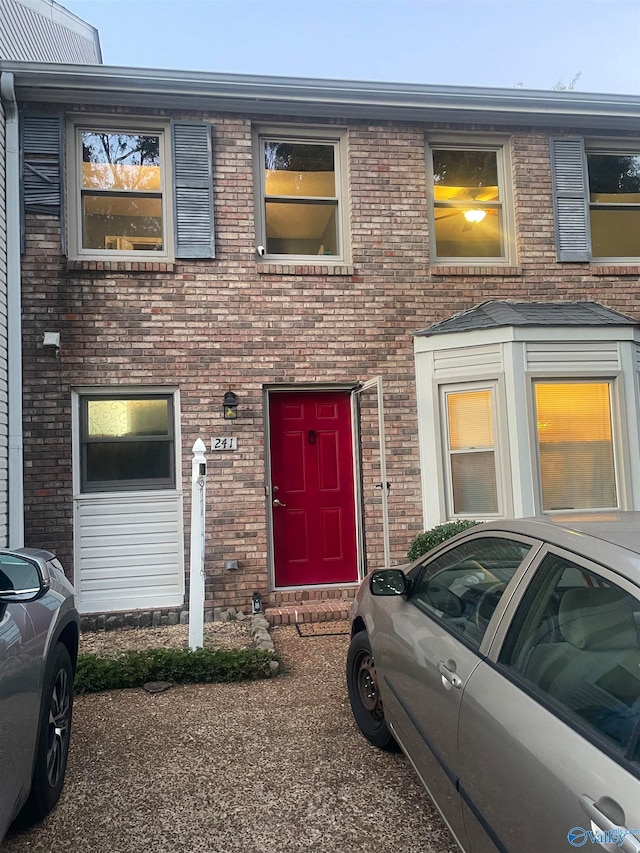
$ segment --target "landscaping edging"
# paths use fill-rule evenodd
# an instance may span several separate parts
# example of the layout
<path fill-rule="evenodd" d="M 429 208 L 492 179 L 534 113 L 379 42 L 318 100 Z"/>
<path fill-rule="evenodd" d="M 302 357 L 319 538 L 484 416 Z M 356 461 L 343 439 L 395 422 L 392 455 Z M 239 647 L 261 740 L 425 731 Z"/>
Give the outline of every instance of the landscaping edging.
<path fill-rule="evenodd" d="M 142 629 L 154 627 L 164 627 L 188 624 L 188 611 L 169 611 L 165 612 L 159 611 L 140 611 L 128 613 L 124 612 L 110 615 L 81 616 L 81 632 L 124 631 L 128 629 Z M 216 607 L 215 615 L 217 619 L 213 619 L 214 611 L 205 612 L 205 623 L 210 623 L 214 621 L 225 622 L 240 622 L 249 621 L 254 647 L 267 651 L 273 652 L 275 648 L 269 629 L 269 624 L 263 613 L 255 614 L 250 616 L 231 608 L 224 610 Z"/>
<path fill-rule="evenodd" d="M 111 613 L 81 615 L 81 631 L 88 631 L 119 630 L 125 628 L 136 628 L 163 627 L 189 624 L 189 610 L 178 607 L 144 610 L 126 611 Z M 244 620 L 252 617 L 232 607 L 227 609 L 216 607 L 204 610 L 204 622 Z"/>
<path fill-rule="evenodd" d="M 218 620 L 207 620 L 210 626 L 204 630 L 203 647 L 192 651 L 187 645 L 186 621 L 156 625 L 146 612 L 134 614 L 116 614 L 103 620 L 98 617 L 82 620 L 86 651 L 81 650 L 79 661 L 81 692 L 91 692 L 96 689 L 115 689 L 126 686 L 140 686 L 138 675 L 144 670 L 146 680 L 171 680 L 186 683 L 252 679 L 258 677 L 274 677 L 279 674 L 280 666 L 267 620 L 262 613 L 249 616 L 232 608 L 220 612 Z M 226 645 L 224 639 L 231 629 L 230 644 Z M 237 645 L 237 639 L 245 637 L 244 644 Z M 223 636 L 211 643 L 211 637 L 219 636 Z M 84 681 L 95 686 L 85 688 Z M 213 622 L 221 627 L 215 630 Z"/>

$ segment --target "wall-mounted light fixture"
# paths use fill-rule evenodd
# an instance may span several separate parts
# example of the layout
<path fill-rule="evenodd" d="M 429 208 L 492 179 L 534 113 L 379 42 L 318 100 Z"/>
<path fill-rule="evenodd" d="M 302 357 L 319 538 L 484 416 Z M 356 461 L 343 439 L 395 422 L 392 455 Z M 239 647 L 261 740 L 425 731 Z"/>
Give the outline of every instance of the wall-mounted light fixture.
<path fill-rule="evenodd" d="M 232 391 L 230 390 L 225 393 L 223 401 L 223 415 L 224 419 L 231 420 L 237 418 L 238 400 L 238 396 Z"/>
<path fill-rule="evenodd" d="M 60 332 L 51 332 L 45 331 L 43 337 L 43 345 L 45 349 L 53 350 L 57 359 L 59 359 L 60 353 L 60 338 L 61 340 Z"/>
<path fill-rule="evenodd" d="M 59 350 L 60 346 L 60 332 L 44 332 L 43 341 L 43 347 L 53 347 Z"/>

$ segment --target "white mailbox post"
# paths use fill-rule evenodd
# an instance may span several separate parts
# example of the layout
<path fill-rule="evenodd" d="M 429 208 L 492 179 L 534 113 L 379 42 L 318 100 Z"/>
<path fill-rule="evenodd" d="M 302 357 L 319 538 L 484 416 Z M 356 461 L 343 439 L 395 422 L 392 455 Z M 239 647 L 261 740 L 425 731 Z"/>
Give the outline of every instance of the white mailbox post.
<path fill-rule="evenodd" d="M 192 650 L 203 646 L 205 583 L 205 570 L 204 566 L 205 544 L 206 459 L 205 454 L 206 446 L 200 438 L 193 444 L 192 479 L 191 530 L 190 545 L 190 579 L 189 602 L 189 645 Z"/>

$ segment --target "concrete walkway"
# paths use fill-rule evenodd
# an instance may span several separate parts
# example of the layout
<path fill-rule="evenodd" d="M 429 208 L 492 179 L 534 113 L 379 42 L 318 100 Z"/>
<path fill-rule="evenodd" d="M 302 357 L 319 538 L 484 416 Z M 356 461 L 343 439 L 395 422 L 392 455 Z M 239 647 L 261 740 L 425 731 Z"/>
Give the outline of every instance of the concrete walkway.
<path fill-rule="evenodd" d="M 139 689 L 76 697 L 74 727 L 66 787 L 56 809 L 43 824 L 27 832 L 7 836 L 2 853 L 106 853 L 301 853 L 307 851 L 334 853 L 449 853 L 457 849 L 403 755 L 375 751 L 358 733 L 350 713 L 344 682 L 347 635 L 300 637 L 293 625 L 273 630 L 276 647 L 284 658 L 285 674 L 274 680 L 254 683 L 176 687 L 163 694 L 150 695 Z"/>

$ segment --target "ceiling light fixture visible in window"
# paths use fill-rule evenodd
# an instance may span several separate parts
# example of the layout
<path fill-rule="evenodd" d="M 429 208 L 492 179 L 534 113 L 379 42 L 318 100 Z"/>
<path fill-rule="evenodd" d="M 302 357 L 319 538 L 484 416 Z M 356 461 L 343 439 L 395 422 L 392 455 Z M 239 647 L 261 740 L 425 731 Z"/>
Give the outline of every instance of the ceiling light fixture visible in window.
<path fill-rule="evenodd" d="M 485 210 L 475 209 L 464 211 L 464 218 L 470 223 L 479 223 L 483 221 L 487 214 Z"/>

